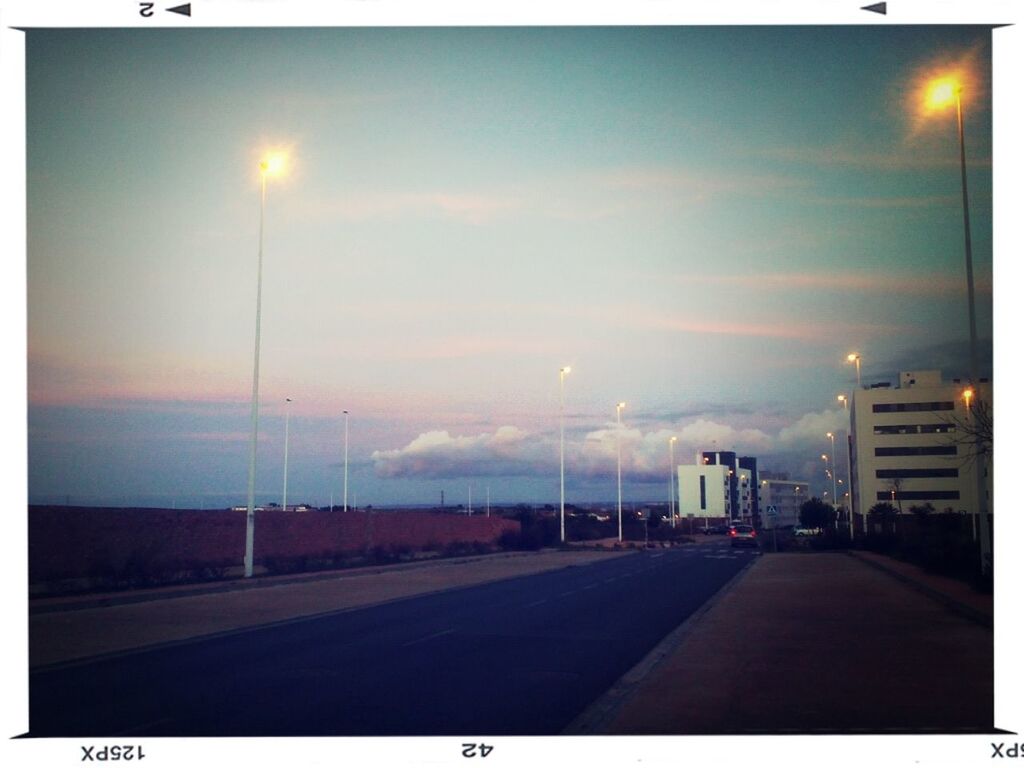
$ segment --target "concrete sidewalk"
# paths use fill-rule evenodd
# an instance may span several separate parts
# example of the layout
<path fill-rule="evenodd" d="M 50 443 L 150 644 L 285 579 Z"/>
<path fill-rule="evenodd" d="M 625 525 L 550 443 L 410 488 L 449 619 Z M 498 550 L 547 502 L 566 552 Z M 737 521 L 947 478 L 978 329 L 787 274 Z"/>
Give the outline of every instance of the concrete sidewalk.
<path fill-rule="evenodd" d="M 29 610 L 30 667 L 63 663 L 288 621 L 435 592 L 595 562 L 615 557 L 629 556 L 630 552 L 568 551 L 547 550 L 538 552 L 510 553 L 424 561 L 412 564 L 223 582 L 215 584 L 182 586 L 108 594 L 34 600 Z"/>
<path fill-rule="evenodd" d="M 913 566 L 870 553 L 766 553 L 715 599 L 707 610 L 677 630 L 642 666 L 641 672 L 628 675 L 571 726 L 567 733 L 613 734 L 890 733 L 961 733 L 993 731 L 993 648 L 991 596 L 980 595 L 961 583 L 928 574 Z"/>

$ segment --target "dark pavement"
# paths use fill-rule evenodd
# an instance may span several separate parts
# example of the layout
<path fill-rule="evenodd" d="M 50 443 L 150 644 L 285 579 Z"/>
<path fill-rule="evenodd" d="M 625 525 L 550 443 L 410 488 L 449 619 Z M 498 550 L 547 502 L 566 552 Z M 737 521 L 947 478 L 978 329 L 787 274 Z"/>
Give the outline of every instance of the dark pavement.
<path fill-rule="evenodd" d="M 633 555 L 314 617 L 307 617 L 152 649 L 36 669 L 30 676 L 30 736 L 143 736 L 557 734 L 677 626 L 681 624 L 745 566 L 758 558 L 756 552 L 734 552 L 717 543 Z"/>
<path fill-rule="evenodd" d="M 959 582 L 928 573 L 912 565 L 869 553 L 785 553 L 764 555 L 700 616 L 660 646 L 659 657 L 639 674 L 629 675 L 578 719 L 567 733 L 637 735 L 739 734 L 990 733 L 994 732 L 992 599 Z"/>

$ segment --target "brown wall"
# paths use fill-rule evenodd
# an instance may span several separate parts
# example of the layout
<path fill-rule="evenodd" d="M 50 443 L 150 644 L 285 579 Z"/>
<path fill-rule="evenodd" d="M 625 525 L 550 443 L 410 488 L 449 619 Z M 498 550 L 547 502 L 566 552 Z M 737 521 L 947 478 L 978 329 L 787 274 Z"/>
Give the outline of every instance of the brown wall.
<path fill-rule="evenodd" d="M 245 550 L 245 511 L 200 511 L 96 508 L 29 507 L 29 583 L 61 579 L 104 576 L 133 564 L 177 569 L 241 565 Z M 254 544 L 256 565 L 269 558 L 316 557 L 368 551 L 376 547 L 408 547 L 415 550 L 458 542 L 494 543 L 506 530 L 518 531 L 520 523 L 500 518 L 426 512 L 305 512 L 257 511 Z"/>

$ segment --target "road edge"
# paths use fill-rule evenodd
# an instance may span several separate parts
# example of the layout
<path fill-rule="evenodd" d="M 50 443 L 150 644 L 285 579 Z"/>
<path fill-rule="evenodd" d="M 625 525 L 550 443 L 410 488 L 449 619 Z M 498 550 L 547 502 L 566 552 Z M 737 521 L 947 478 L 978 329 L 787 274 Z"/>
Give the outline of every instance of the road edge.
<path fill-rule="evenodd" d="M 564 736 L 601 735 L 605 726 L 612 721 L 621 709 L 634 695 L 643 681 L 675 651 L 704 618 L 753 568 L 763 557 L 764 552 L 753 558 L 726 582 L 700 607 L 664 638 L 635 665 L 625 673 L 603 694 L 590 704 L 559 733 Z"/>

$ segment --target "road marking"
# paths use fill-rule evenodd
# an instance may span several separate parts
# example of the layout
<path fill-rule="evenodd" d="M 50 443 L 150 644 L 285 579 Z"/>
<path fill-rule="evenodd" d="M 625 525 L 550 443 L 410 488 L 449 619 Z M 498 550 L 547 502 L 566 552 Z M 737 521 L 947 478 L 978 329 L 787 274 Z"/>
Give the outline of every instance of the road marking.
<path fill-rule="evenodd" d="M 593 589 L 597 587 L 596 583 L 592 584 L 590 584 L 583 587 L 581 588 L 585 590 L 592 589 Z"/>
<path fill-rule="evenodd" d="M 604 578 L 604 583 L 611 583 L 617 580 L 620 577 L 613 577 L 605 579 Z"/>
<path fill-rule="evenodd" d="M 568 596 L 573 594 L 577 591 L 576 590 L 573 590 L 561 593 L 560 593 L 559 597 L 563 597 Z"/>
<path fill-rule="evenodd" d="M 412 641 L 403 644 L 403 647 L 407 647 L 413 645 L 438 637 L 453 633 L 456 629 L 450 628 Z"/>
<path fill-rule="evenodd" d="M 536 606 L 541 604 L 547 602 L 547 601 L 546 597 L 545 599 L 541 599 L 526 605 L 525 608 L 528 608 Z"/>

